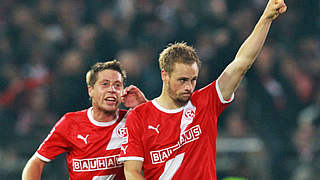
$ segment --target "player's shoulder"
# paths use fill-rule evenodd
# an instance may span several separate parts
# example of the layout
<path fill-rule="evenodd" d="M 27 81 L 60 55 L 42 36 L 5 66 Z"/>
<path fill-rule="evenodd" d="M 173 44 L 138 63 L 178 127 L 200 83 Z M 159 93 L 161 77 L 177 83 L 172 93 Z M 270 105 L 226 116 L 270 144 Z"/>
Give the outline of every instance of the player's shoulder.
<path fill-rule="evenodd" d="M 88 109 L 86 109 L 82 110 L 73 112 L 69 112 L 65 114 L 64 115 L 63 117 L 67 119 L 72 119 L 82 117 L 87 117 L 87 113 Z"/>
<path fill-rule="evenodd" d="M 215 89 L 216 88 L 216 84 L 217 80 L 214 81 L 202 88 L 197 90 L 192 94 L 194 95 L 200 93 L 204 93 L 205 91 L 212 90 L 214 88 Z"/>
<path fill-rule="evenodd" d="M 217 95 L 217 89 L 216 84 L 217 80 L 214 81 L 204 87 L 193 92 L 190 99 L 193 105 L 200 105 L 202 104 L 206 106 L 206 102 L 211 99 L 213 98 L 211 97 L 216 97 Z"/>
<path fill-rule="evenodd" d="M 148 101 L 148 102 L 143 103 L 135 107 L 132 111 L 137 112 L 141 112 L 145 111 L 149 109 L 153 106 L 152 103 L 152 101 Z"/>
<path fill-rule="evenodd" d="M 141 118 L 149 114 L 153 114 L 154 113 L 154 109 L 155 109 L 152 104 L 152 101 L 147 101 L 149 102 L 146 102 L 137 106 L 130 111 L 129 114 L 131 116 L 137 116 Z"/>
<path fill-rule="evenodd" d="M 74 122 L 76 122 L 83 121 L 87 119 L 88 119 L 87 113 L 88 111 L 88 109 L 86 109 L 82 110 L 73 112 L 69 112 L 63 115 L 59 121 L 57 122 L 56 126 L 69 126 L 73 124 L 78 124 Z"/>

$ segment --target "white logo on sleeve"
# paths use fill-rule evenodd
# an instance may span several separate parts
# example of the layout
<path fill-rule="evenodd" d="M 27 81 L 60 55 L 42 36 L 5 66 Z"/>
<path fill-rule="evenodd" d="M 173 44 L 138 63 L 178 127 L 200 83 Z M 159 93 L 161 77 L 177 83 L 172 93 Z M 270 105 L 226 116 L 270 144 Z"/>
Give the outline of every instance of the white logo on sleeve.
<path fill-rule="evenodd" d="M 150 125 L 148 125 L 148 129 L 150 129 L 155 130 L 159 135 L 159 130 L 158 129 L 160 125 L 159 123 L 156 128 Z"/>
<path fill-rule="evenodd" d="M 122 146 L 121 147 L 121 152 L 122 150 L 124 154 L 126 154 L 126 150 L 128 147 L 128 145 L 124 146 L 126 147 Z"/>
<path fill-rule="evenodd" d="M 85 143 L 86 145 L 87 143 L 87 139 L 89 135 L 86 135 L 85 139 L 82 135 L 78 134 L 77 138 L 78 138 L 84 141 Z"/>

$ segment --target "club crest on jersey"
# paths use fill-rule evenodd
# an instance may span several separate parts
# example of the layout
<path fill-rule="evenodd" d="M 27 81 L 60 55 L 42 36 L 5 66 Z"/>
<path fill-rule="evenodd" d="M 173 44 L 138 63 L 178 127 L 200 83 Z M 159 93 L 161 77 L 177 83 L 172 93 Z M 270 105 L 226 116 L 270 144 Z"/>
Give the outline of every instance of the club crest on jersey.
<path fill-rule="evenodd" d="M 120 145 L 123 144 L 127 144 L 128 142 L 128 132 L 127 127 L 122 127 L 117 130 L 117 135 L 120 137 L 122 137 L 122 140 Z"/>
<path fill-rule="evenodd" d="M 117 135 L 123 138 L 127 137 L 128 133 L 127 132 L 127 128 L 126 127 L 122 127 L 117 130 Z"/>
<path fill-rule="evenodd" d="M 192 109 L 186 109 L 184 113 L 184 117 L 187 119 L 185 120 L 192 121 L 195 116 L 195 111 Z"/>

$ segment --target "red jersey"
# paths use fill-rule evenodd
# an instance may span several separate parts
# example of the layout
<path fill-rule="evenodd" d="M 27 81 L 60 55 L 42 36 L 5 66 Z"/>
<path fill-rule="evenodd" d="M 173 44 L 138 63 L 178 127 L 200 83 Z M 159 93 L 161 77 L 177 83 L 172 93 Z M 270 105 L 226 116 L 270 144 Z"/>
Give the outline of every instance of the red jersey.
<path fill-rule="evenodd" d="M 38 149 L 35 155 L 43 161 L 48 162 L 55 158 L 58 155 L 62 153 L 67 152 L 66 158 L 69 175 L 69 179 L 84 180 L 115 180 L 124 179 L 123 164 L 118 162 L 117 160 L 119 156 L 124 129 L 126 110 L 119 110 L 117 117 L 115 120 L 108 122 L 99 122 L 94 120 L 92 114 L 92 108 L 81 111 L 68 113 L 63 116 L 52 129 L 50 133 Z"/>
<path fill-rule="evenodd" d="M 139 160 L 143 161 L 143 172 L 146 179 L 158 179 L 165 180 L 170 179 L 174 180 L 189 179 L 193 179 L 216 180 L 216 147 L 217 125 L 217 119 L 219 115 L 233 99 L 234 95 L 227 102 L 223 99 L 218 85 L 215 80 L 214 82 L 202 89 L 195 91 L 186 105 L 178 109 L 173 110 L 169 110 L 162 107 L 154 100 L 148 102 L 137 107 L 129 113 L 126 122 L 127 134 L 122 145 L 119 161 L 134 160 Z"/>

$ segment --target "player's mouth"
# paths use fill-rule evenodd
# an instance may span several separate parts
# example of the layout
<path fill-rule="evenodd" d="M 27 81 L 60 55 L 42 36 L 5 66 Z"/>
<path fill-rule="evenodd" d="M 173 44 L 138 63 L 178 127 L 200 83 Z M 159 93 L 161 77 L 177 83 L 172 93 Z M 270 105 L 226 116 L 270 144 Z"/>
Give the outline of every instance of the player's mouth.
<path fill-rule="evenodd" d="M 104 99 L 105 101 L 108 105 L 113 105 L 117 103 L 115 102 L 117 102 L 115 97 L 108 97 Z"/>
<path fill-rule="evenodd" d="M 182 93 L 181 95 L 184 97 L 190 97 L 191 95 L 191 93 Z"/>

